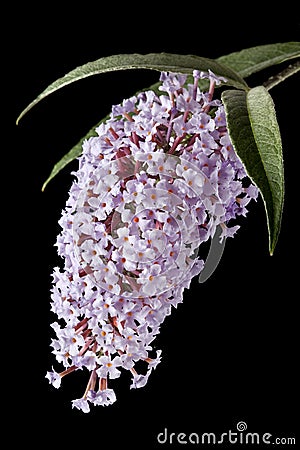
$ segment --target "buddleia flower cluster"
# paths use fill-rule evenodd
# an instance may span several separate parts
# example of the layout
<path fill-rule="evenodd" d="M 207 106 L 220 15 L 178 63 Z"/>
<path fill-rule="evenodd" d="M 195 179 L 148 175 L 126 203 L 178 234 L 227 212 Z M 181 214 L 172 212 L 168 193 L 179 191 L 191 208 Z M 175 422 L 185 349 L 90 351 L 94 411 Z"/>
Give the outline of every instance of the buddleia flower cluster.
<path fill-rule="evenodd" d="M 87 383 L 82 392 L 82 397 L 72 401 L 72 406 L 88 413 L 91 405 L 110 405 L 116 401 L 116 395 L 111 382 L 127 370 L 131 373 L 131 388 L 144 387 L 161 359 L 161 350 L 155 350 L 153 343 L 164 320 L 183 299 L 184 290 L 189 288 L 192 278 L 200 274 L 205 262 L 201 256 L 201 245 L 214 237 L 217 227 L 223 229 L 220 238 L 233 237 L 238 228 L 233 221 L 240 215 L 246 216 L 249 200 L 257 198 L 258 190 L 248 179 L 244 166 L 233 149 L 227 129 L 224 108 L 220 100 L 213 98 L 215 84 L 227 81 L 210 72 L 204 73 L 195 70 L 189 84 L 187 75 L 161 72 L 159 91 L 144 91 L 114 106 L 108 119 L 96 128 L 97 135 L 84 141 L 77 171 L 69 193 L 69 198 L 60 220 L 61 231 L 56 242 L 58 252 L 64 263 L 63 268 L 54 268 L 51 295 L 51 309 L 58 319 L 51 325 L 56 335 L 51 344 L 56 359 L 63 370 L 52 370 L 45 375 L 57 389 L 65 375 L 82 369 L 87 375 Z M 203 93 L 199 87 L 199 78 L 209 80 L 209 90 Z"/>

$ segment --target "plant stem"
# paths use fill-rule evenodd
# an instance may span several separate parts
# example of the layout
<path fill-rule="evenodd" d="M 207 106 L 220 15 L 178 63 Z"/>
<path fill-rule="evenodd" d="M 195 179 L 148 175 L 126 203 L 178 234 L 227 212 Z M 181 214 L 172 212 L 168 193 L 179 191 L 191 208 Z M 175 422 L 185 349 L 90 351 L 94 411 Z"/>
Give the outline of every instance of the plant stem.
<path fill-rule="evenodd" d="M 295 63 L 291 64 L 286 68 L 280 72 L 276 75 L 270 77 L 267 81 L 263 83 L 263 86 L 268 90 L 272 89 L 274 87 L 278 84 L 282 82 L 289 77 L 300 71 L 300 60 L 297 60 Z"/>

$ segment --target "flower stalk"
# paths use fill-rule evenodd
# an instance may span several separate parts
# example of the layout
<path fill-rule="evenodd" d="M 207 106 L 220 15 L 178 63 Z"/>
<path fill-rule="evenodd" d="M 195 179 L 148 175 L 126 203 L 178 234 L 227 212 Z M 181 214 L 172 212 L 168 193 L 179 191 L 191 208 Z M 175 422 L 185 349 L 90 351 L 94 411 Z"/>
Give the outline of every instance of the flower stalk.
<path fill-rule="evenodd" d="M 192 279 L 201 273 L 205 263 L 200 254 L 201 244 L 212 239 L 219 224 L 222 231 L 220 238 L 233 237 L 239 227 L 231 224 L 238 216 L 247 214 L 247 205 L 259 193 L 247 178 L 244 166 L 234 151 L 227 130 L 224 108 L 220 100 L 213 98 L 215 85 L 225 80 L 212 74 L 195 71 L 193 84 L 186 84 L 186 75 L 161 72 L 161 96 L 150 90 L 132 97 L 113 107 L 110 117 L 96 129 L 98 135 L 85 140 L 76 176 L 70 190 L 70 196 L 60 220 L 61 230 L 56 243 L 59 255 L 64 262 L 63 268 L 54 268 L 51 306 L 60 321 L 51 324 L 57 336 L 52 341 L 53 352 L 58 362 L 66 367 L 60 374 L 53 370 L 45 375 L 56 388 L 60 386 L 62 377 L 79 369 L 88 371 L 90 375 L 83 397 L 72 401 L 72 405 L 86 413 L 90 411 L 90 405 L 110 405 L 116 401 L 115 392 L 109 386 L 109 381 L 120 377 L 123 371 L 129 370 L 132 376 L 131 388 L 143 388 L 161 359 L 161 350 L 155 351 L 152 344 L 166 318 L 183 300 L 183 291 L 189 287 Z M 199 90 L 198 80 L 208 78 L 210 82 L 209 92 Z M 142 373 L 137 367 L 140 360 L 146 368 Z"/>

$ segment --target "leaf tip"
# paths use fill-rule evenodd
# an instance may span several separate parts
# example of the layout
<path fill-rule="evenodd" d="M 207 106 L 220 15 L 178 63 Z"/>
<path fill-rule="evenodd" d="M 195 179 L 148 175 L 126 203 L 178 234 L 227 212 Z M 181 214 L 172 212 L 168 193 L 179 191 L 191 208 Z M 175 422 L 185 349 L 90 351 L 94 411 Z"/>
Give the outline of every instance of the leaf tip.
<path fill-rule="evenodd" d="M 44 192 L 49 180 L 46 180 L 43 184 L 41 190 L 41 192 Z"/>
<path fill-rule="evenodd" d="M 272 256 L 274 255 L 275 248 L 276 246 L 276 242 L 271 243 L 273 242 L 271 242 L 269 248 L 269 255 Z"/>
<path fill-rule="evenodd" d="M 19 125 L 20 120 L 21 120 L 26 113 L 27 112 L 27 108 L 23 110 L 19 115 L 16 120 L 16 125 Z"/>

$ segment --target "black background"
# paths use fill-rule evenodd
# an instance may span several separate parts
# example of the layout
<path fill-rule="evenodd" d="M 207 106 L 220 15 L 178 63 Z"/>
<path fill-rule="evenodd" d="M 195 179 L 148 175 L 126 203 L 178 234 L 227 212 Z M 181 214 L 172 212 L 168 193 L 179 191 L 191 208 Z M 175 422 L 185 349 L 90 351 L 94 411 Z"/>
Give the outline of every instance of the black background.
<path fill-rule="evenodd" d="M 247 219 L 241 220 L 241 228 L 235 238 L 227 242 L 222 260 L 213 275 L 203 284 L 194 281 L 183 302 L 165 321 L 155 344 L 163 350 L 162 361 L 152 374 L 146 387 L 136 390 L 129 390 L 130 377 L 125 374 L 111 384 L 117 395 L 117 402 L 108 408 L 94 407 L 88 415 L 71 408 L 71 400 L 83 394 L 87 380 L 83 373 L 72 374 L 65 378 L 59 390 L 54 389 L 44 377 L 55 363 L 50 346 L 51 331 L 50 324 L 56 319 L 50 312 L 51 269 L 61 263 L 53 246 L 59 231 L 58 221 L 72 181 L 71 170 L 77 170 L 76 162 L 72 163 L 55 178 L 42 194 L 41 187 L 56 162 L 96 123 L 110 111 L 111 106 L 158 80 L 158 73 L 149 71 L 126 71 L 92 77 L 65 88 L 44 100 L 22 119 L 15 131 L 17 138 L 16 160 L 10 162 L 20 174 L 16 216 L 19 232 L 17 265 L 21 278 L 14 284 L 10 301 L 10 321 L 17 343 L 12 353 L 14 372 L 17 376 L 10 403 L 13 421 L 17 422 L 22 440 L 29 445 L 72 446 L 84 442 L 94 448 L 123 445 L 131 449 L 165 448 L 156 442 L 157 434 L 167 428 L 169 432 L 220 433 L 235 430 L 237 421 L 245 421 L 250 432 L 270 433 L 275 437 L 296 436 L 296 341 L 298 290 L 298 214 L 299 145 L 298 130 L 299 76 L 292 77 L 270 92 L 274 100 L 283 143 L 286 183 L 286 196 L 281 234 L 274 255 L 269 257 L 266 220 L 262 201 L 251 204 Z M 32 11 L 27 8 L 18 10 L 18 18 L 14 23 L 16 38 L 16 117 L 27 104 L 52 82 L 77 66 L 104 56 L 121 53 L 167 52 L 199 55 L 213 58 L 251 46 L 299 40 L 300 22 L 293 18 L 292 11 L 263 14 L 256 10 L 232 12 L 215 4 L 196 6 L 192 4 L 132 6 L 89 6 L 84 4 L 77 8 L 72 5 L 67 11 L 53 5 Z M 270 73 L 266 71 L 248 80 L 251 86 L 262 83 Z M 17 326 L 13 319 L 15 312 L 19 322 Z"/>

